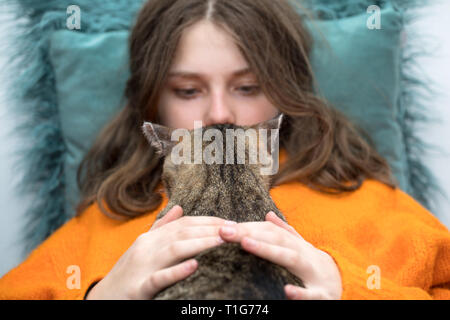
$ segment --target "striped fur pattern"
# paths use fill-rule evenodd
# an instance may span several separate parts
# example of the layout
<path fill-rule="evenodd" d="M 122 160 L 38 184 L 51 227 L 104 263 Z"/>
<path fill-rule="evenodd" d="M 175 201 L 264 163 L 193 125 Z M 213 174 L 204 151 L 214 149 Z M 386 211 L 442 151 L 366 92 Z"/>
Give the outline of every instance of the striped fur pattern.
<path fill-rule="evenodd" d="M 267 213 L 273 210 L 280 218 L 285 219 L 272 200 L 269 193 L 269 176 L 261 176 L 258 164 L 248 164 L 249 147 L 246 148 L 246 164 L 237 164 L 237 140 L 234 142 L 234 164 L 226 164 L 224 150 L 223 155 L 224 159 L 223 164 L 181 164 L 175 165 L 168 155 L 171 149 L 160 150 L 161 154 L 166 155 L 162 178 L 169 200 L 168 204 L 158 217 L 164 216 L 176 203 L 183 208 L 183 214 L 191 216 L 214 216 L 238 222 L 264 221 Z M 196 256 L 198 268 L 191 276 L 167 288 L 158 294 L 154 299 L 285 299 L 284 285 L 289 283 L 303 286 L 303 282 L 283 268 L 268 261 L 248 253 L 240 248 L 240 244 L 226 243 L 219 246 L 209 249 Z M 147 138 L 153 146 L 168 145 L 168 141 L 156 143 L 152 140 L 170 137 L 170 129 L 155 124 L 143 126 Z M 226 129 L 237 129 L 235 125 L 221 124 L 213 127 L 226 135 Z M 280 126 L 280 118 L 258 125 L 260 127 Z M 203 142 L 204 148 L 212 142 Z M 203 131 L 212 127 L 205 127 Z"/>

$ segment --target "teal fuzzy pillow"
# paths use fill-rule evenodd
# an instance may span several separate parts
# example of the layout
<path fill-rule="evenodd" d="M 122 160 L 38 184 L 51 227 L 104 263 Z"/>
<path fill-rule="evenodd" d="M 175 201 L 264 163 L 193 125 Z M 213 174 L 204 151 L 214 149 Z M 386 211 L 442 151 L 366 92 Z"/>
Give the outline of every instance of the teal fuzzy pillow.
<path fill-rule="evenodd" d="M 80 0 L 76 1 L 50 0 L 44 3 L 27 0 L 8 0 L 22 6 L 15 14 L 26 16 L 30 21 L 21 27 L 22 34 L 18 34 L 18 57 L 30 67 L 15 80 L 15 93 L 22 106 L 21 113 L 29 114 L 29 121 L 22 127 L 27 135 L 36 139 L 33 147 L 24 151 L 24 163 L 27 170 L 23 183 L 25 190 L 37 194 L 34 206 L 30 210 L 26 236 L 27 252 L 37 245 L 74 214 L 73 208 L 78 199 L 78 190 L 76 184 L 76 171 L 79 163 L 101 129 L 124 104 L 123 91 L 127 77 L 127 39 L 132 21 L 142 1 L 116 0 L 112 1 Z M 412 126 L 423 119 L 423 115 L 412 109 L 417 101 L 406 103 L 403 97 L 409 89 L 405 84 L 403 49 L 400 45 L 401 34 L 407 14 L 402 8 L 394 9 L 383 0 L 381 30 L 369 30 L 366 26 L 367 15 L 364 10 L 374 1 L 366 0 L 347 0 L 348 6 L 342 6 L 343 1 L 321 0 L 313 3 L 312 8 L 326 20 L 308 24 L 316 40 L 311 59 L 318 82 L 318 92 L 346 114 L 357 124 L 366 130 L 378 150 L 390 163 L 402 188 L 430 209 L 431 194 L 437 190 L 434 179 L 420 160 L 417 151 L 411 146 L 421 146 L 421 141 L 413 139 Z M 77 3 L 82 9 L 81 31 L 69 31 L 66 27 L 66 7 Z M 322 31 L 331 48 L 330 52 L 316 28 Z"/>
<path fill-rule="evenodd" d="M 97 34 L 86 34 L 64 30 L 55 32 L 51 35 L 49 54 L 50 60 L 54 70 L 58 106 L 63 139 L 66 147 L 64 158 L 65 200 L 65 212 L 72 214 L 79 199 L 79 191 L 76 178 L 78 167 L 83 157 L 104 125 L 109 122 L 117 111 L 123 107 L 125 102 L 121 100 L 129 74 L 128 65 L 127 31 L 108 32 Z"/>
<path fill-rule="evenodd" d="M 410 187 L 407 180 L 405 151 L 400 125 L 396 120 L 396 100 L 399 89 L 400 51 L 399 45 L 401 28 L 399 23 L 403 17 L 390 6 L 381 12 L 383 19 L 383 30 L 369 30 L 366 26 L 367 14 L 331 21 L 317 21 L 309 27 L 315 36 L 316 42 L 311 57 L 313 68 L 318 81 L 320 93 L 361 127 L 365 129 L 373 141 L 377 149 L 389 162 L 403 190 L 409 191 Z M 82 157 L 88 149 L 99 130 L 113 114 L 122 107 L 121 100 L 127 74 L 127 44 L 128 32 L 117 32 L 94 34 L 84 34 L 62 29 L 52 35 L 49 53 L 56 79 L 56 88 L 63 135 L 67 149 L 64 168 L 66 185 L 66 212 L 73 212 L 74 206 L 78 200 L 78 189 L 76 185 L 76 172 Z M 325 37 L 324 42 L 319 34 L 319 30 Z"/>
<path fill-rule="evenodd" d="M 379 12 L 382 18 L 381 29 L 369 29 L 366 25 L 369 14 L 364 14 L 341 19 L 309 23 L 309 28 L 313 34 L 316 43 L 311 54 L 311 63 L 318 82 L 319 95 L 324 97 L 345 114 L 356 124 L 367 132 L 377 149 L 388 161 L 399 183 L 401 189 L 408 192 L 412 191 L 408 178 L 408 166 L 401 125 L 397 120 L 398 108 L 397 101 L 401 86 L 400 77 L 402 48 L 401 47 L 401 37 L 403 16 L 391 6 L 387 6 Z"/>

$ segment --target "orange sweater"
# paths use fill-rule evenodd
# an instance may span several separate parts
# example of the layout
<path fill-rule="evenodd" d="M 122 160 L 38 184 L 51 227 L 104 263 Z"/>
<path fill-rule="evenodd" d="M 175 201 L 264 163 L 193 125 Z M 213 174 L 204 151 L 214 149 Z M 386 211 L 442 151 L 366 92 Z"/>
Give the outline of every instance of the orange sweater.
<path fill-rule="evenodd" d="M 398 189 L 394 190 L 374 180 L 366 180 L 360 189 L 346 195 L 327 195 L 314 191 L 299 183 L 289 183 L 271 189 L 271 196 L 290 224 L 310 243 L 331 255 L 335 260 L 341 272 L 344 299 L 450 299 L 450 232 L 437 219 L 407 194 Z M 167 203 L 166 196 L 158 209 L 129 221 L 116 221 L 103 215 L 95 203 L 81 215 L 67 222 L 31 254 L 24 262 L 0 279 L 0 299 L 83 299 L 86 291 L 93 282 L 101 280 L 140 234 L 149 230 L 159 212 Z M 79 288 L 70 284 L 75 274 L 79 275 Z M 380 281 L 376 281 L 378 274 Z"/>

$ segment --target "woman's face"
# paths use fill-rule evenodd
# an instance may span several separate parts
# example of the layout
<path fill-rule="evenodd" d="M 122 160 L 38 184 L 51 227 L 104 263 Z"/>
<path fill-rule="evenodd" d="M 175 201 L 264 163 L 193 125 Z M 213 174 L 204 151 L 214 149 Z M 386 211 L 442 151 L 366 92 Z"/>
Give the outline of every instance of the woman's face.
<path fill-rule="evenodd" d="M 279 113 L 278 109 L 270 103 L 261 89 L 254 74 L 248 70 L 248 64 L 229 35 L 210 22 L 203 20 L 185 30 L 180 40 L 175 58 L 169 73 L 168 80 L 161 94 L 158 110 L 162 124 L 174 128 L 194 129 L 194 121 L 202 121 L 203 127 L 214 124 L 229 123 L 240 125 L 251 125 L 271 119 Z"/>

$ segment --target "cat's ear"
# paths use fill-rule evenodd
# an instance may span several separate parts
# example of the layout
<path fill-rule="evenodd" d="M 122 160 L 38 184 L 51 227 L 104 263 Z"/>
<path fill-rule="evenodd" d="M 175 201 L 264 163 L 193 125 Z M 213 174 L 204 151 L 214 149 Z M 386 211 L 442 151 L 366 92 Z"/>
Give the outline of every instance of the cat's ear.
<path fill-rule="evenodd" d="M 142 130 L 146 138 L 152 147 L 154 147 L 157 153 L 162 156 L 166 156 L 170 152 L 172 148 L 178 141 L 172 141 L 171 137 L 173 129 L 165 126 L 149 122 L 144 122 L 143 127 L 142 125 Z"/>
<path fill-rule="evenodd" d="M 261 163 L 267 167 L 261 167 L 261 175 L 272 175 L 278 172 L 279 163 L 278 156 L 279 158 L 280 133 L 281 125 L 284 117 L 285 116 L 281 113 L 275 117 L 271 119 L 257 124 L 252 127 L 253 129 L 257 130 L 259 139 L 259 154 Z M 267 158 L 262 152 L 263 150 L 267 150 Z"/>
<path fill-rule="evenodd" d="M 277 130 L 281 129 L 282 122 L 285 114 L 281 113 L 280 114 L 273 118 L 264 122 L 259 123 L 253 126 L 254 129 L 269 129 L 267 130 L 273 129 L 277 129 Z"/>
<path fill-rule="evenodd" d="M 273 118 L 263 122 L 258 123 L 251 127 L 252 128 L 256 130 L 260 133 L 259 129 L 263 129 L 270 133 L 271 137 L 277 141 L 280 137 L 281 124 L 283 123 L 283 118 L 285 117 L 283 113 L 280 113 L 280 114 Z M 273 149 L 272 145 L 271 147 L 270 146 L 271 150 Z M 267 142 L 270 144 L 271 146 L 271 142 Z"/>

